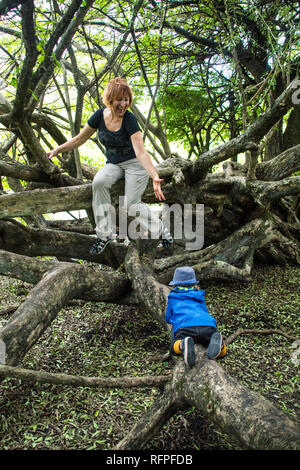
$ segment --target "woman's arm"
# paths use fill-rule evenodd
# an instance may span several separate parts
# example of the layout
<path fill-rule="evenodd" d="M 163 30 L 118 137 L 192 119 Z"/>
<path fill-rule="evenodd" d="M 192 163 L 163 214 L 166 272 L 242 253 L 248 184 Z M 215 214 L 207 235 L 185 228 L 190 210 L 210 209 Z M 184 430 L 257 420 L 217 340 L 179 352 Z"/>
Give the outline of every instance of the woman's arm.
<path fill-rule="evenodd" d="M 145 149 L 141 131 L 138 131 L 131 136 L 131 140 L 134 150 L 136 156 L 150 176 L 153 181 L 153 188 L 155 193 L 155 197 L 161 201 L 166 200 L 164 195 L 161 189 L 161 184 L 164 180 L 159 178 L 159 176 L 153 164 L 150 156 L 146 149 Z"/>
<path fill-rule="evenodd" d="M 57 147 L 50 152 L 48 152 L 48 156 L 50 159 L 54 157 L 60 153 L 67 152 L 76 148 L 77 148 L 83 144 L 93 135 L 96 130 L 88 125 L 89 124 L 86 124 L 79 134 L 69 140 L 63 144 Z"/>

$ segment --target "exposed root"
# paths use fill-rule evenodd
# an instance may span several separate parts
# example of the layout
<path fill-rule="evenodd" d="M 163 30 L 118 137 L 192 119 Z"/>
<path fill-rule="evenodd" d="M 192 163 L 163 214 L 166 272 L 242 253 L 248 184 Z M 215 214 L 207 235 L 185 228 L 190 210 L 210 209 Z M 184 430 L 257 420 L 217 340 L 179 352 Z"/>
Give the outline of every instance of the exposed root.
<path fill-rule="evenodd" d="M 40 371 L 35 371 L 17 367 L 8 366 L 2 364 L 0 367 L 0 377 L 4 378 L 5 377 L 21 379 L 22 381 L 32 383 L 46 383 L 54 385 L 63 385 L 75 387 L 104 388 L 121 388 L 142 387 L 163 386 L 169 379 L 168 375 L 160 376 L 146 376 L 142 377 L 130 376 L 104 378 L 100 377 L 89 377 L 77 376 L 61 373 L 51 373 Z"/>

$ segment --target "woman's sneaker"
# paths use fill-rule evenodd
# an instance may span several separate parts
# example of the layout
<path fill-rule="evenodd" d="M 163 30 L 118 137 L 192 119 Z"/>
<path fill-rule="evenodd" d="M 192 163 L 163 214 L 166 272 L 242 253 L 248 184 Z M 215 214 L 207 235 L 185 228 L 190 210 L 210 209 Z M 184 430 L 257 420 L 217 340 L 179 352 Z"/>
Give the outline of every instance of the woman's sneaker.
<path fill-rule="evenodd" d="M 195 364 L 195 354 L 194 341 L 192 337 L 186 337 L 181 341 L 181 345 L 180 345 L 183 355 L 185 364 L 192 368 Z"/>
<path fill-rule="evenodd" d="M 210 342 L 206 351 L 206 354 L 209 359 L 216 359 L 219 355 L 221 352 L 223 346 L 223 342 L 222 335 L 217 331 L 213 333 L 211 337 Z"/>
<path fill-rule="evenodd" d="M 164 248 L 169 248 L 173 243 L 173 238 L 171 234 L 167 228 L 163 223 L 162 225 L 160 238 L 162 239 L 161 243 Z"/>
<path fill-rule="evenodd" d="M 100 238 L 97 238 L 97 239 L 95 243 L 91 248 L 90 250 L 90 254 L 97 255 L 101 253 L 102 253 L 109 243 L 116 240 L 116 237 L 113 235 L 107 235 L 109 236 L 104 236 Z"/>

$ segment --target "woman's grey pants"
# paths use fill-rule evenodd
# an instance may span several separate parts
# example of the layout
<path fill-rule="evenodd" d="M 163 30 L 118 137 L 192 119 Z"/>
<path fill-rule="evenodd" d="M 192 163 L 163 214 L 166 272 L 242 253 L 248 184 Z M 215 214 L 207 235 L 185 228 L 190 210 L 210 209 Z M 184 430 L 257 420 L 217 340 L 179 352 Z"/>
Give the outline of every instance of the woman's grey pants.
<path fill-rule="evenodd" d="M 115 232 L 116 218 L 116 213 L 115 209 L 111 204 L 110 190 L 112 185 L 125 176 L 125 197 L 120 198 L 119 213 L 119 234 L 121 238 L 126 238 L 127 233 L 130 239 L 145 238 L 150 238 L 154 239 L 159 238 L 161 231 L 161 223 L 159 217 L 144 203 L 140 201 L 148 183 L 149 177 L 145 169 L 143 168 L 138 159 L 134 158 L 117 164 L 108 163 L 98 171 L 94 178 L 92 186 L 93 190 L 93 199 L 92 204 L 94 216 L 96 224 L 96 233 L 99 238 L 104 235 L 110 235 Z M 127 213 L 130 218 L 127 223 Z M 130 217 L 135 217 L 134 221 Z"/>

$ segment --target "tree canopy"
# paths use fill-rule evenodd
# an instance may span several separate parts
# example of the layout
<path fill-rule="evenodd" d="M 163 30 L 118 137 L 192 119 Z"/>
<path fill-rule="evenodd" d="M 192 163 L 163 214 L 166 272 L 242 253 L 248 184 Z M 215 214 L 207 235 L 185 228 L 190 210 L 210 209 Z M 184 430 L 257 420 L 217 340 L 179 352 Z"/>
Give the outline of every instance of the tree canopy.
<path fill-rule="evenodd" d="M 101 102 L 101 90 L 113 75 L 124 75 L 134 88 L 136 107 L 148 108 L 145 116 L 139 116 L 157 161 L 170 155 L 171 142 L 181 146 L 183 154 L 195 158 L 212 146 L 223 142 L 229 137 L 235 137 L 258 117 L 295 77 L 299 60 L 297 2 L 234 2 L 230 0 L 214 2 L 156 1 L 150 2 L 42 2 L 1 2 L 1 63 L 2 93 L 7 101 L 2 104 L 2 114 L 12 113 L 15 121 L 23 109 L 34 119 L 36 128 L 40 130 L 41 146 L 46 149 L 79 131 L 80 127 Z M 283 150 L 299 142 L 291 125 L 286 128 L 286 119 L 277 125 L 276 149 L 271 149 L 267 138 L 260 153 L 262 160 L 267 159 L 278 150 Z M 25 147 L 21 161 L 34 162 L 35 158 L 26 151 L 26 145 L 20 137 L 15 145 Z M 13 135 L 9 132 L 1 133 L 4 145 Z M 7 116 L 1 118 L 2 125 L 8 127 Z M 80 157 L 88 160 L 89 151 L 84 151 Z"/>

